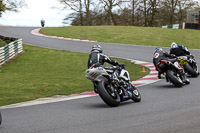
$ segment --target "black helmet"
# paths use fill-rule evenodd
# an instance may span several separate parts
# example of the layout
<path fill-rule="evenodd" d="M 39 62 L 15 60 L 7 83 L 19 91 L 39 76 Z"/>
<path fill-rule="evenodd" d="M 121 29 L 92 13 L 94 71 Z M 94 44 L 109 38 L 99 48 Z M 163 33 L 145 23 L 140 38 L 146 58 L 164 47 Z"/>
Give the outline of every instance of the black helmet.
<path fill-rule="evenodd" d="M 163 52 L 163 49 L 161 47 L 158 47 L 155 49 L 155 53 L 159 51 Z"/>
<path fill-rule="evenodd" d="M 96 50 L 101 53 L 103 52 L 102 48 L 99 44 L 95 44 L 92 48 L 92 51 Z"/>

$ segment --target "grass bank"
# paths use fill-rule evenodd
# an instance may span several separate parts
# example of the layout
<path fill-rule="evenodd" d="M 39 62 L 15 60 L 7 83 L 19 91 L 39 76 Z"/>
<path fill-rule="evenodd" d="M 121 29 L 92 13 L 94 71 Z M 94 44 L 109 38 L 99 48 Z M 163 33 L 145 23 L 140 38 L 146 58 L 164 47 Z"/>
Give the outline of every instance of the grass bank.
<path fill-rule="evenodd" d="M 7 43 L 4 41 L 0 39 L 0 47 L 2 47 L 6 45 Z"/>
<path fill-rule="evenodd" d="M 187 29 L 185 30 L 169 29 L 146 27 L 123 26 L 122 26 L 75 26 L 71 27 L 58 27 L 44 28 L 40 30 L 40 33 L 44 33 L 44 32 L 48 35 L 59 36 L 73 38 L 92 40 L 95 40 L 99 42 L 115 43 L 128 44 L 144 45 L 153 46 L 158 46 L 169 47 L 172 42 L 175 42 L 186 46 L 191 49 L 200 49 L 200 31 L 198 30 L 191 30 Z"/>
<path fill-rule="evenodd" d="M 49 97 L 55 95 L 67 95 L 71 94 L 94 90 L 91 82 L 85 78 L 86 63 L 88 58 L 88 54 L 71 52 L 37 47 L 35 46 L 24 45 L 25 53 L 21 54 L 17 59 L 5 66 L 0 69 L 0 106 L 10 104 L 31 100 L 43 97 Z M 135 80 L 149 73 L 149 69 L 144 73 L 141 72 L 142 66 L 138 65 L 134 65 L 130 63 L 130 61 L 118 59 L 120 63 L 121 62 L 125 63 L 126 67 L 130 73 L 131 77 L 131 80 Z"/>

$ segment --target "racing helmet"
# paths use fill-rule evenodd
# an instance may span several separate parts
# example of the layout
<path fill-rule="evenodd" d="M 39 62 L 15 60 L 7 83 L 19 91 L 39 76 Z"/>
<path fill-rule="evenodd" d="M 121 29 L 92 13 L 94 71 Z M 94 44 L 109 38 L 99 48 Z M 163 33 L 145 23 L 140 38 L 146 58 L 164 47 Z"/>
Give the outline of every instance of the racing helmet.
<path fill-rule="evenodd" d="M 99 44 L 95 44 L 92 48 L 92 51 L 96 51 L 95 50 L 101 53 L 103 52 L 102 48 Z"/>
<path fill-rule="evenodd" d="M 157 47 L 155 50 L 155 53 L 160 51 L 163 52 L 164 51 L 161 47 Z"/>
<path fill-rule="evenodd" d="M 174 42 L 171 43 L 171 48 L 178 48 L 178 45 Z"/>

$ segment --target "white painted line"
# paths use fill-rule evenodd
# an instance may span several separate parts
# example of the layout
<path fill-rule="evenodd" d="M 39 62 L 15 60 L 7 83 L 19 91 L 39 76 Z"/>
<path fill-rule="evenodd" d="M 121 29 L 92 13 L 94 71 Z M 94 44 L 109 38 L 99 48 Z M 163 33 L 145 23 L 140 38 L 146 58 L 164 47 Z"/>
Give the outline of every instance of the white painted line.
<path fill-rule="evenodd" d="M 97 95 L 78 95 L 76 96 L 63 96 L 56 98 L 51 97 L 49 98 L 42 98 L 26 102 L 25 102 L 14 104 L 3 106 L 0 107 L 0 109 L 4 109 L 13 108 L 23 107 L 35 105 L 50 103 L 59 102 L 64 101 L 77 99 L 89 97 L 95 96 Z"/>
<path fill-rule="evenodd" d="M 51 38 L 59 39 L 66 40 L 77 41 L 90 42 L 95 42 L 97 41 L 89 40 L 84 40 L 72 38 L 67 38 L 63 37 L 53 36 L 42 34 L 39 33 L 39 32 L 41 28 L 37 28 L 39 29 L 35 29 L 31 31 L 31 34 L 38 36 L 41 36 Z"/>

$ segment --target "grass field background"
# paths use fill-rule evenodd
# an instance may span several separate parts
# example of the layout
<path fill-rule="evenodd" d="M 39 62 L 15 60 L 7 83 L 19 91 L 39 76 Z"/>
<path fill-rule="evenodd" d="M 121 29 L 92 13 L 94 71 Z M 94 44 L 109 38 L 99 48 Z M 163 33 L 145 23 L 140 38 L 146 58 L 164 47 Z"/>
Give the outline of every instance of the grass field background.
<path fill-rule="evenodd" d="M 40 30 L 40 33 L 44 33 L 48 35 L 59 36 L 71 38 L 76 38 L 85 40 L 92 40 L 100 42 L 114 43 L 129 44 L 140 45 L 157 46 L 170 47 L 171 42 L 175 42 L 179 44 L 187 46 L 190 49 L 200 49 L 200 31 L 198 30 L 194 30 L 184 29 L 186 30 L 178 29 L 166 29 L 154 27 L 144 27 L 124 26 L 74 26 L 70 27 L 58 27 L 44 28 Z"/>
<path fill-rule="evenodd" d="M 1 68 L 0 69 L 0 106 L 10 104 L 31 100 L 43 97 L 48 97 L 56 95 L 67 95 L 75 93 L 78 93 L 86 91 L 93 91 L 93 86 L 91 82 L 85 78 L 85 72 L 87 68 L 87 62 L 89 54 L 71 52 L 62 50 L 56 50 L 27 45 L 24 45 L 25 52 L 16 59 L 7 65 Z M 146 69 L 146 72 L 142 73 L 142 66 L 138 65 L 131 64 L 131 62 L 126 60 L 116 59 L 120 62 L 125 63 L 127 70 L 130 72 L 131 80 L 135 80 L 144 76 L 149 73 L 149 69 Z"/>

